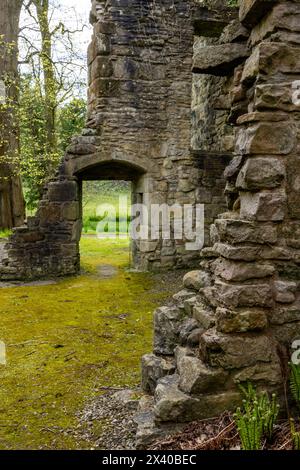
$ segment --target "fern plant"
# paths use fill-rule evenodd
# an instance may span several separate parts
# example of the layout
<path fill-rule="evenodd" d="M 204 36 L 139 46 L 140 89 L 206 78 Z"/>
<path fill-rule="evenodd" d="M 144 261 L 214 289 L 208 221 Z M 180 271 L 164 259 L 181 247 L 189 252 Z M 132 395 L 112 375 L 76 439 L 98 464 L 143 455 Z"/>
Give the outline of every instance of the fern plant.
<path fill-rule="evenodd" d="M 300 364 L 296 364 L 291 362 L 289 365 L 291 370 L 290 377 L 290 388 L 292 395 L 296 402 L 299 408 L 300 408 Z"/>
<path fill-rule="evenodd" d="M 293 418 L 290 419 L 290 424 L 291 434 L 293 445 L 294 450 L 300 450 L 300 432 L 298 431 L 296 431 L 295 422 Z"/>
<path fill-rule="evenodd" d="M 245 397 L 243 401 L 243 408 L 238 408 L 234 416 L 242 444 L 242 448 L 245 450 L 257 450 L 261 449 L 261 442 L 263 437 L 265 437 L 269 440 L 271 440 L 273 433 L 275 424 L 278 417 L 280 407 L 277 401 L 277 397 L 273 393 L 271 400 L 266 392 L 262 392 L 259 396 L 254 387 L 248 383 L 246 387 L 240 387 Z"/>
<path fill-rule="evenodd" d="M 254 412 L 246 412 L 238 408 L 235 415 L 234 414 L 236 424 L 240 437 L 242 445 L 243 450 L 261 450 L 262 428 L 261 423 L 253 413 Z"/>

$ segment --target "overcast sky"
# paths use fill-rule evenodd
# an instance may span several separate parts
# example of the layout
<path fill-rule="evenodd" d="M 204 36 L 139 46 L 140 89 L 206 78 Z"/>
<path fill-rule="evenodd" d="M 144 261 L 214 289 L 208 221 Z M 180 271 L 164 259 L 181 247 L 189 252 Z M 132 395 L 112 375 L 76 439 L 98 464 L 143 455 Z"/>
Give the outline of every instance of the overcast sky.
<path fill-rule="evenodd" d="M 92 28 L 89 22 L 89 17 L 91 5 L 91 0 L 51 0 L 51 27 L 52 29 L 62 21 L 66 28 L 73 31 L 78 29 L 78 32 L 72 35 L 73 49 L 76 53 L 76 57 L 72 57 L 72 62 L 79 66 L 70 71 L 70 75 L 75 75 L 80 79 L 86 80 L 87 71 L 80 68 L 86 67 L 87 48 L 91 38 Z M 28 26 L 24 31 L 24 36 L 28 37 L 31 43 L 40 48 L 40 35 L 34 21 L 27 12 L 23 10 L 21 20 L 21 27 Z M 54 57 L 57 63 L 63 62 L 66 57 L 65 46 L 56 40 L 54 50 Z M 20 42 L 20 47 L 21 61 L 26 54 L 28 43 L 21 39 Z M 79 94 L 86 94 L 85 85 L 82 89 L 78 88 Z M 21 71 L 25 72 L 30 71 L 26 65 L 22 65 Z"/>

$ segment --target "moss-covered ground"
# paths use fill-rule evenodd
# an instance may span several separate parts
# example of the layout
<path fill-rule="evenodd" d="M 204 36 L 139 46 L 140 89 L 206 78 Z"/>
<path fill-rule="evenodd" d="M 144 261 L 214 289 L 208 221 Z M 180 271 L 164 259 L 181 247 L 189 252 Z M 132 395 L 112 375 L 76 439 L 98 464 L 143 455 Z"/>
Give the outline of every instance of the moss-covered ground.
<path fill-rule="evenodd" d="M 102 241 L 92 238 L 83 238 L 82 243 L 82 265 L 85 271 L 82 275 L 47 285 L 13 287 L 0 289 L 0 340 L 7 345 L 7 366 L 0 365 L 0 449 L 84 449 L 90 447 L 90 443 L 76 438 L 76 430 L 79 425 L 77 415 L 86 402 L 110 387 L 135 386 L 139 381 L 140 355 L 151 350 L 152 334 L 152 311 L 174 292 L 174 287 L 169 281 L 164 288 L 158 277 L 147 274 L 128 272 L 128 244 L 127 240 Z M 114 277 L 101 277 L 98 267 L 102 265 L 110 265 L 116 268 Z"/>

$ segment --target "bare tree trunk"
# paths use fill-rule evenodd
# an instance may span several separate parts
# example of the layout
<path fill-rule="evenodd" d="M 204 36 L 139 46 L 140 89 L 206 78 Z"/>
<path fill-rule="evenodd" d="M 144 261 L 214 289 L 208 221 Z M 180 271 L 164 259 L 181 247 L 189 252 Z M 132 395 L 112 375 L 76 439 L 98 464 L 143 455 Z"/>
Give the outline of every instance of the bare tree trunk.
<path fill-rule="evenodd" d="M 47 142 L 47 150 L 48 154 L 57 152 L 56 122 L 57 102 L 57 84 L 55 74 L 55 70 L 52 55 L 52 34 L 50 30 L 49 17 L 49 0 L 34 0 L 37 12 L 37 16 L 42 40 L 41 57 L 44 79 L 45 114 Z M 51 160 L 49 171 L 54 170 L 51 166 Z"/>
<path fill-rule="evenodd" d="M 23 224 L 24 220 L 25 207 L 21 181 L 18 171 L 19 137 L 18 126 L 18 122 L 16 114 L 16 107 L 18 99 L 18 40 L 20 15 L 22 4 L 22 0 L 0 0 L 0 109 L 0 229 L 12 228 Z"/>

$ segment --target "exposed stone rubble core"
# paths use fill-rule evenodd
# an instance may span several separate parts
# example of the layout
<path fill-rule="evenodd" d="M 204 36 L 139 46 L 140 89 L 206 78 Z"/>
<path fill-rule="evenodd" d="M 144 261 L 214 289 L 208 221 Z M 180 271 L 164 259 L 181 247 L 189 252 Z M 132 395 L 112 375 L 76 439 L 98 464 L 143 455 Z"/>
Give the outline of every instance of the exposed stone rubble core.
<path fill-rule="evenodd" d="M 176 371 L 157 380 L 152 419 L 153 429 L 163 429 L 166 423 L 187 421 L 216 415 L 222 411 L 234 409 L 240 400 L 236 384 L 250 381 L 260 388 L 283 393 L 284 371 L 290 356 L 293 341 L 300 338 L 300 160 L 299 153 L 300 107 L 293 99 L 293 82 L 300 79 L 300 30 L 299 26 L 300 4 L 292 1 L 282 2 L 259 0 L 241 0 L 240 19 L 249 36 L 249 57 L 232 71 L 232 61 L 227 69 L 229 86 L 228 96 L 231 108 L 228 119 L 236 127 L 235 156 L 225 171 L 228 211 L 220 215 L 211 226 L 211 246 L 203 249 L 199 272 L 195 270 L 184 277 L 184 290 L 174 296 L 172 305 L 160 308 L 154 317 L 155 351 L 160 359 L 175 360 Z M 219 42 L 214 39 L 215 51 L 207 61 L 215 64 L 212 71 L 205 65 L 201 71 L 224 75 L 224 58 L 219 55 L 224 38 L 236 37 L 225 32 Z M 143 374 L 144 389 L 149 391 L 147 374 Z M 143 435 L 138 433 L 138 446 L 143 447 Z M 186 335 L 186 324 L 192 329 Z M 151 371 L 152 379 L 156 372 Z M 231 50 L 227 43 L 226 50 Z"/>
<path fill-rule="evenodd" d="M 87 123 L 82 135 L 73 139 L 61 164 L 57 177 L 47 185 L 36 216 L 28 219 L 27 225 L 14 231 L 6 246 L 7 258 L 3 264 L 0 258 L 0 279 L 5 280 L 67 275 L 76 273 L 80 270 L 79 247 L 82 219 L 81 184 L 83 180 L 100 179 L 124 179 L 132 181 L 133 203 L 143 203 L 149 208 L 151 204 L 185 204 L 206 203 L 207 228 L 205 233 L 207 245 L 209 241 L 208 225 L 224 207 L 225 199 L 223 194 L 224 184 L 222 173 L 231 155 L 215 153 L 212 164 L 210 156 L 201 154 L 195 145 L 191 151 L 191 103 L 192 85 L 193 27 L 199 6 L 197 1 L 161 0 L 121 2 L 117 0 L 92 0 L 91 19 L 94 30 L 88 53 L 89 78 Z M 160 240 L 144 240 L 133 244 L 133 263 L 136 268 L 150 270 L 188 267 L 198 264 L 199 251 L 186 251 L 185 240 Z M 237 11 L 225 7 L 220 32 Z M 209 97 L 209 89 L 203 92 Z"/>

